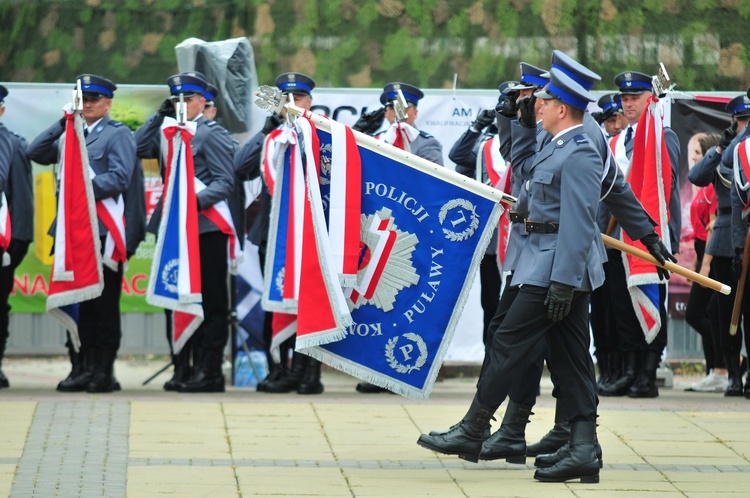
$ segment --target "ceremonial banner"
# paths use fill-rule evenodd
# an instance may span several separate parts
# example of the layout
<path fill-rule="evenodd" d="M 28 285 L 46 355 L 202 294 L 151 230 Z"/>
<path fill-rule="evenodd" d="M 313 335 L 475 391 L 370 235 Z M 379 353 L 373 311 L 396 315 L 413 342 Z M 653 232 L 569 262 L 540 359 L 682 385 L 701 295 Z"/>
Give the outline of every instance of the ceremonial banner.
<path fill-rule="evenodd" d="M 166 170 L 162 213 L 147 293 L 147 303 L 173 310 L 174 325 L 172 342 L 175 354 L 179 352 L 202 322 L 203 318 L 201 287 L 198 221 L 198 212 L 191 140 L 195 133 L 196 122 L 178 124 L 174 119 L 166 117 L 162 126 L 166 151 Z"/>
<path fill-rule="evenodd" d="M 60 320 L 69 331 L 75 350 L 80 348 L 77 324 L 77 309 L 68 307 L 100 296 L 104 287 L 101 251 L 93 189 L 89 172 L 88 156 L 83 135 L 82 121 L 79 114 L 65 111 L 66 126 L 59 175 L 59 187 L 55 236 L 55 253 L 51 273 L 46 308 L 50 314 Z"/>
<path fill-rule="evenodd" d="M 750 181 L 747 180 L 750 178 L 750 141 L 746 138 L 738 143 L 734 151 L 734 162 L 733 166 L 734 174 L 734 182 L 736 187 L 744 192 L 750 190 Z M 750 210 L 750 200 L 743 206 L 742 213 L 742 218 L 746 218 Z"/>
<path fill-rule="evenodd" d="M 448 347 L 479 264 L 502 211 L 494 190 L 441 167 L 397 150 L 393 147 L 355 132 L 361 168 L 360 237 L 356 286 L 344 289 L 352 324 L 339 331 L 336 339 L 316 340 L 319 345 L 304 348 L 306 335 L 317 324 L 327 330 L 337 313 L 337 295 L 329 295 L 308 308 L 302 305 L 307 292 L 338 292 L 331 286 L 332 264 L 327 255 L 328 228 L 315 213 L 312 218 L 324 286 L 301 285 L 298 315 L 297 349 L 345 372 L 412 398 L 424 398 L 428 396 Z M 316 118 L 312 137 L 304 136 L 303 142 L 310 148 L 317 138 L 320 158 L 319 181 L 317 185 L 311 167 L 306 168 L 312 214 L 328 208 L 331 195 L 331 171 L 352 163 L 351 151 L 347 151 L 347 160 L 342 163 L 331 152 L 342 149 L 330 132 L 331 124 L 322 118 Z M 283 189 L 283 180 L 277 175 L 276 193 Z M 307 267 L 303 261 L 302 278 L 304 283 Z M 308 159 L 315 151 L 308 149 Z"/>
<path fill-rule="evenodd" d="M 672 177 L 672 170 L 666 144 L 664 140 L 663 117 L 663 103 L 654 97 L 650 97 L 647 109 L 640 118 L 635 138 L 630 170 L 628 179 L 635 194 L 651 217 L 659 223 L 655 230 L 663 240 L 669 240 L 668 225 L 669 216 L 667 207 L 670 200 Z M 627 277 L 627 282 L 636 315 L 641 325 L 647 342 L 651 344 L 661 328 L 659 283 L 661 283 L 655 266 L 640 259 L 623 253 Z M 623 230 L 622 240 L 632 246 L 645 250 L 640 241 L 630 239 Z"/>

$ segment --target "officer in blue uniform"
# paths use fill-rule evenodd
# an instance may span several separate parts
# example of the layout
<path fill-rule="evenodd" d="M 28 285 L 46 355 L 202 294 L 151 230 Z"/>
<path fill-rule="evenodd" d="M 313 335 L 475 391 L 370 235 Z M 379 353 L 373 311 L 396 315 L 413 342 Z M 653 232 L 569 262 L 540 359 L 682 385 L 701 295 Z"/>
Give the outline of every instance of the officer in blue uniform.
<path fill-rule="evenodd" d="M 218 111 L 216 105 L 216 99 L 218 95 L 218 89 L 215 85 L 208 83 L 207 86 L 206 93 L 203 95 L 206 100 L 206 104 L 204 110 L 204 117 L 209 120 L 215 120 Z"/>
<path fill-rule="evenodd" d="M 529 169 L 524 187 L 528 189 L 528 217 L 524 224 L 528 235 L 520 252 L 511 283 L 520 287 L 501 324 L 493 335 L 490 360 L 482 374 L 476 395 L 466 416 L 448 433 L 438 436 L 422 435 L 418 441 L 423 447 L 477 461 L 493 414 L 519 379 L 528 357 L 546 340 L 549 352 L 550 366 L 566 382 L 558 387 L 566 400 L 571 427 L 570 452 L 552 467 L 537 470 L 535 478 L 544 481 L 562 481 L 579 478 L 587 482 L 598 482 L 599 462 L 594 447 L 596 432 L 596 395 L 593 365 L 588 350 L 588 295 L 603 282 L 602 260 L 603 250 L 595 219 L 601 190 L 601 158 L 591 145 L 582 128 L 584 109 L 594 99 L 588 92 L 559 69 L 550 70 L 551 80 L 545 91 L 535 94 L 545 101 L 541 108 L 544 129 L 552 135 L 552 139 L 535 157 Z"/>
<path fill-rule="evenodd" d="M 657 397 L 656 371 L 661 360 L 661 354 L 667 344 L 667 314 L 664 304 L 660 308 L 662 327 L 653 342 L 647 344 L 632 305 L 626 282 L 625 270 L 621 252 L 608 248 L 607 278 L 610 295 L 611 316 L 617 319 L 610 321 L 624 361 L 622 375 L 618 378 L 611 377 L 611 382 L 600 386 L 600 394 L 604 396 Z M 615 82 L 620 90 L 623 113 L 629 125 L 619 134 L 614 149 L 615 159 L 621 168 L 628 168 L 632 155 L 638 121 L 644 111 L 652 88 L 651 77 L 643 73 L 628 71 L 616 75 Z M 664 136 L 672 169 L 672 181 L 669 207 L 669 241 L 672 252 L 678 252 L 681 229 L 681 205 L 679 195 L 679 174 L 680 144 L 676 134 L 670 128 L 664 128 Z M 599 212 L 600 226 L 607 226 L 609 213 Z M 660 285 L 660 302 L 664 303 L 666 295 L 666 285 Z M 614 225 L 611 235 L 619 239 L 619 225 Z"/>
<path fill-rule="evenodd" d="M 295 391 L 299 394 L 309 394 L 314 395 L 323 393 L 324 387 L 320 379 L 321 373 L 321 365 L 320 361 L 300 353 L 293 353 L 291 367 L 288 368 L 285 361 L 289 354 L 289 350 L 294 348 L 294 340 L 290 339 L 280 346 L 281 364 L 275 364 L 269 350 L 265 350 L 270 369 L 268 377 L 257 386 L 257 391 L 273 393 L 285 393 Z M 262 130 L 244 144 L 235 155 L 235 166 L 238 177 L 244 180 L 251 180 L 261 176 L 262 148 L 265 137 L 284 123 L 286 111 L 282 109 L 282 114 L 273 114 L 268 116 Z M 312 78 L 302 73 L 288 72 L 279 75 L 275 81 L 276 86 L 285 94 L 293 97 L 295 105 L 309 111 L 312 104 L 312 92 L 316 84 Z M 249 240 L 259 247 L 259 255 L 262 269 L 264 270 L 267 247 L 270 213 L 272 200 L 264 181 L 260 196 L 261 208 L 249 232 Z M 272 313 L 267 311 L 264 322 L 264 342 L 266 348 L 270 347 Z"/>
<path fill-rule="evenodd" d="M 9 265 L 0 267 L 0 388 L 8 388 L 10 383 L 2 371 L 2 362 L 9 334 L 9 308 L 8 299 L 13 286 L 14 272 L 27 253 L 29 244 L 33 239 L 33 200 L 31 166 L 26 156 L 26 140 L 9 130 L 0 121 L 0 185 L 4 185 L 0 191 L 5 193 L 11 218 L 11 240 L 7 251 L 10 258 Z M 9 94 L 8 88 L 0 84 L 0 118 L 5 113 L 5 100 Z"/>
<path fill-rule="evenodd" d="M 83 94 L 83 107 L 84 133 L 90 166 L 96 174 L 92 181 L 95 200 L 118 197 L 128 191 L 136 164 L 135 141 L 131 131 L 121 123 L 110 118 L 109 113 L 116 86 L 111 80 L 92 74 L 84 74 L 77 77 L 80 81 Z M 116 387 L 113 375 L 113 366 L 121 339 L 120 299 L 123 268 L 120 264 L 116 272 L 104 265 L 104 289 L 101 297 L 80 303 L 79 334 L 81 341 L 81 350 L 79 359 L 72 358 L 74 365 L 83 365 L 83 371 L 76 375 L 75 368 L 71 375 L 57 386 L 59 391 L 112 392 Z M 59 120 L 39 135 L 28 147 L 27 154 L 30 159 L 40 164 L 47 165 L 58 162 L 59 152 L 59 138 L 64 132 L 63 120 Z M 108 231 L 99 219 L 99 234 L 103 239 Z"/>
<path fill-rule="evenodd" d="M 699 162 L 689 171 L 688 178 L 694 185 L 701 187 L 713 184 L 715 191 L 718 205 L 712 231 L 704 253 L 712 255 L 711 264 L 712 278 L 732 285 L 732 292 L 728 295 L 714 293 L 712 297 L 716 305 L 713 318 L 719 338 L 719 343 L 727 370 L 729 383 L 724 396 L 743 396 L 742 373 L 740 367 L 740 353 L 742 346 L 742 336 L 738 334 L 730 335 L 730 324 L 737 286 L 733 283 L 732 264 L 735 254 L 732 238 L 732 218 L 731 191 L 733 176 L 733 161 L 727 164 L 723 160 L 722 151 L 738 143 L 729 138 L 733 135 L 743 134 L 750 118 L 750 99 L 744 94 L 733 99 L 727 104 L 726 109 L 732 117 L 730 132 L 724 131 L 720 145 L 711 148 Z"/>
<path fill-rule="evenodd" d="M 617 135 L 622 130 L 624 119 L 622 112 L 621 97 L 619 93 L 612 93 L 602 96 L 597 103 L 602 111 L 592 113 L 592 117 L 604 128 L 607 138 Z"/>
<path fill-rule="evenodd" d="M 216 122 L 205 118 L 203 114 L 206 101 L 204 97 L 208 84 L 202 73 L 190 72 L 172 76 L 167 81 L 171 95 L 160 108 L 136 133 L 139 158 L 160 158 L 161 126 L 165 116 L 174 114 L 174 102 L 182 95 L 187 107 L 187 119 L 197 123 L 196 133 L 191 140 L 195 175 L 207 187 L 196 194 L 199 211 L 207 208 L 227 199 L 233 191 L 235 179 L 233 161 L 234 144 L 230 134 Z M 228 236 L 203 214 L 199 214 L 199 243 L 204 320 L 188 343 L 193 353 L 193 363 L 190 378 L 176 385 L 176 390 L 180 392 L 224 392 L 225 380 L 222 372 L 223 354 L 229 335 L 229 300 L 227 283 L 228 269 Z M 149 229 L 157 230 L 161 215 L 161 201 L 152 216 Z"/>
<path fill-rule="evenodd" d="M 418 88 L 412 85 L 405 83 L 394 82 L 386 84 L 380 97 L 380 101 L 385 107 L 385 119 L 392 124 L 396 120 L 397 116 L 392 104 L 398 97 L 398 89 L 400 89 L 407 103 L 405 123 L 416 129 L 415 123 L 418 116 L 418 101 L 424 97 L 424 93 Z M 440 165 L 443 165 L 442 145 L 435 137 L 421 130 L 417 130 L 418 134 L 409 144 L 410 151 L 417 156 Z"/>

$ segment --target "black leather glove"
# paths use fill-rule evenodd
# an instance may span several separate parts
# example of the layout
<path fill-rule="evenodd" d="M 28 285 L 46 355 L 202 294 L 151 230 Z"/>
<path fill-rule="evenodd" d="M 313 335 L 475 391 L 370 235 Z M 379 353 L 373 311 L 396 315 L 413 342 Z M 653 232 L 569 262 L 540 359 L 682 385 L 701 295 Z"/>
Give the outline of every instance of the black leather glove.
<path fill-rule="evenodd" d="M 727 149 L 732 141 L 737 135 L 737 128 L 738 124 L 737 121 L 734 121 L 731 126 L 725 129 L 722 133 L 720 141 L 718 145 L 721 147 L 722 151 Z"/>
<path fill-rule="evenodd" d="M 165 99 L 158 110 L 158 114 L 165 117 L 170 117 L 175 118 L 176 114 L 174 102 L 172 99 Z"/>
<path fill-rule="evenodd" d="M 501 96 L 498 101 L 498 105 L 496 108 L 496 112 L 507 118 L 516 118 L 517 116 L 518 108 L 516 103 L 519 93 L 516 89 L 513 91 L 509 91 L 504 98 Z"/>
<path fill-rule="evenodd" d="M 536 97 L 532 94 L 531 96 L 525 97 L 518 101 L 518 108 L 520 112 L 519 122 L 523 127 L 532 128 L 536 127 L 536 112 L 535 107 Z"/>
<path fill-rule="evenodd" d="M 605 120 L 603 117 L 603 112 L 592 112 L 591 115 L 600 126 Z"/>
<path fill-rule="evenodd" d="M 569 314 L 574 293 L 573 287 L 569 285 L 553 281 L 551 283 L 544 303 L 547 308 L 547 318 L 554 322 L 559 322 Z"/>
<path fill-rule="evenodd" d="M 279 114 L 274 113 L 267 117 L 264 125 L 261 131 L 263 135 L 267 135 L 283 123 L 283 117 Z"/>
<path fill-rule="evenodd" d="M 742 274 L 742 269 L 743 249 L 735 248 L 735 255 L 732 262 L 732 274 L 734 282 L 738 282 Z"/>
<path fill-rule="evenodd" d="M 472 127 L 477 131 L 481 131 L 488 126 L 494 122 L 496 118 L 496 114 L 494 110 L 484 109 L 479 112 L 476 119 L 472 124 Z"/>
<path fill-rule="evenodd" d="M 677 260 L 674 255 L 671 254 L 657 234 L 653 232 L 640 239 L 640 240 L 652 256 L 662 265 L 668 260 L 675 263 Z M 659 276 L 660 280 L 668 280 L 670 277 L 669 271 L 656 265 L 657 272 Z"/>
<path fill-rule="evenodd" d="M 355 130 L 372 136 L 380 127 L 383 121 L 385 113 L 385 107 L 381 107 L 368 113 L 363 113 L 358 120 L 351 128 Z"/>

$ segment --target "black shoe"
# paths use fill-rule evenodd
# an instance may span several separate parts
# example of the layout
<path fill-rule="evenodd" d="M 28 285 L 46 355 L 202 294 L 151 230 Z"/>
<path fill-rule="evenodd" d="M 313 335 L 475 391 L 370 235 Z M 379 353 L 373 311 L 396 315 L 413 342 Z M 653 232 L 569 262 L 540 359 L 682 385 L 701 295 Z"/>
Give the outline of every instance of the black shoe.
<path fill-rule="evenodd" d="M 8 388 L 10 387 L 9 382 L 7 378 L 3 372 L 1 368 L 0 370 L 0 388 Z"/>
<path fill-rule="evenodd" d="M 564 482 L 578 478 L 583 483 L 599 483 L 600 461 L 595 451 L 596 431 L 596 422 L 579 421 L 571 423 L 571 436 L 569 453 L 551 467 L 545 468 L 537 468 L 533 478 L 543 482 Z"/>
<path fill-rule="evenodd" d="M 223 353 L 220 349 L 219 351 L 205 351 L 201 356 L 200 363 L 197 367 L 197 371 L 188 381 L 177 386 L 177 391 L 183 393 L 206 393 L 225 392 L 225 379 L 221 369 L 223 361 Z"/>
<path fill-rule="evenodd" d="M 307 360 L 305 369 L 301 380 L 296 390 L 297 394 L 308 395 L 313 395 L 322 394 L 324 391 L 324 387 L 320 379 L 321 375 L 321 362 L 318 360 L 310 357 Z"/>
<path fill-rule="evenodd" d="M 553 453 L 569 442 L 570 436 L 570 425 L 568 421 L 555 422 L 552 429 L 536 443 L 526 446 L 526 455 L 533 457 L 543 454 L 548 454 Z"/>
<path fill-rule="evenodd" d="M 102 347 L 97 349 L 96 369 L 90 383 L 87 385 L 86 390 L 89 393 L 110 393 L 114 391 L 114 381 L 113 370 L 114 362 L 116 358 L 117 350 L 113 348 L 106 348 Z"/>
<path fill-rule="evenodd" d="M 532 406 L 518 405 L 510 399 L 500 428 L 489 438 L 483 442 L 479 458 L 483 460 L 490 460 L 505 459 L 507 463 L 525 464 L 526 454 L 525 427 L 529 422 Z"/>
<path fill-rule="evenodd" d="M 172 360 L 174 368 L 172 378 L 164 384 L 163 389 L 166 391 L 177 391 L 178 386 L 188 381 L 193 376 L 193 372 L 190 363 L 191 349 L 189 341 L 178 354 L 172 356 Z"/>
<path fill-rule="evenodd" d="M 96 356 L 94 347 L 85 348 L 81 348 L 80 352 L 76 352 L 70 344 L 69 346 L 69 355 L 72 367 L 68 376 L 58 384 L 56 390 L 60 392 L 82 392 L 86 390 L 89 383 L 93 380 L 95 367 Z"/>
<path fill-rule="evenodd" d="M 724 396 L 731 397 L 739 396 L 743 396 L 743 389 L 741 373 L 729 374 L 729 384 L 727 388 L 724 393 Z"/>
<path fill-rule="evenodd" d="M 650 351 L 646 351 L 643 355 L 643 359 L 642 368 L 632 386 L 628 389 L 627 396 L 633 398 L 655 398 L 659 396 L 658 389 L 656 385 L 656 372 L 661 360 L 661 354 Z"/>
<path fill-rule="evenodd" d="M 300 384 L 309 357 L 301 353 L 295 352 L 294 351 L 292 359 L 292 368 L 282 377 L 276 381 L 268 382 L 265 386 L 264 392 L 271 393 L 287 393 L 296 391 Z"/>
<path fill-rule="evenodd" d="M 387 389 L 377 385 L 367 382 L 361 382 L 356 385 L 356 391 L 366 394 L 380 393 L 385 392 L 392 392 Z"/>
<path fill-rule="evenodd" d="M 257 392 L 264 392 L 268 384 L 272 382 L 276 382 L 283 378 L 286 372 L 285 366 L 273 363 L 269 363 L 269 372 L 265 379 L 257 384 L 256 389 Z"/>
<path fill-rule="evenodd" d="M 534 466 L 541 468 L 549 468 L 556 464 L 570 454 L 570 445 L 567 443 L 553 453 L 538 455 L 535 459 Z M 603 467 L 602 454 L 601 447 L 597 440 L 594 445 L 596 454 L 599 461 L 600 468 Z"/>
<path fill-rule="evenodd" d="M 417 444 L 428 449 L 444 454 L 455 455 L 465 460 L 477 463 L 484 439 L 484 435 L 490 427 L 490 420 L 496 409 L 483 405 L 475 397 L 469 410 L 460 423 L 456 424 L 451 430 L 442 435 L 434 436 L 423 434 L 418 439 Z"/>

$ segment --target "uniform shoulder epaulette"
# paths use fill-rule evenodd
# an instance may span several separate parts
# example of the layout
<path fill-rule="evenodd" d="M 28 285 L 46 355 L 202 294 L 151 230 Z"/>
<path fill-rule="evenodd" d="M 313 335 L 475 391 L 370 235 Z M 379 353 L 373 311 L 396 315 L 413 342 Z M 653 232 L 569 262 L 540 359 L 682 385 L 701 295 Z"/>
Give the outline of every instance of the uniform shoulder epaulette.
<path fill-rule="evenodd" d="M 434 138 L 433 136 L 428 133 L 421 130 L 420 129 L 419 134 L 424 138 Z"/>
<path fill-rule="evenodd" d="M 109 123 L 111 126 L 118 127 L 123 126 L 123 123 L 115 120 L 110 120 Z"/>
<path fill-rule="evenodd" d="M 579 134 L 574 137 L 574 140 L 578 145 L 587 144 L 589 143 L 589 138 L 584 134 Z"/>
<path fill-rule="evenodd" d="M 210 120 L 206 120 L 205 123 L 207 126 L 212 127 L 218 124 L 216 121 Z"/>

